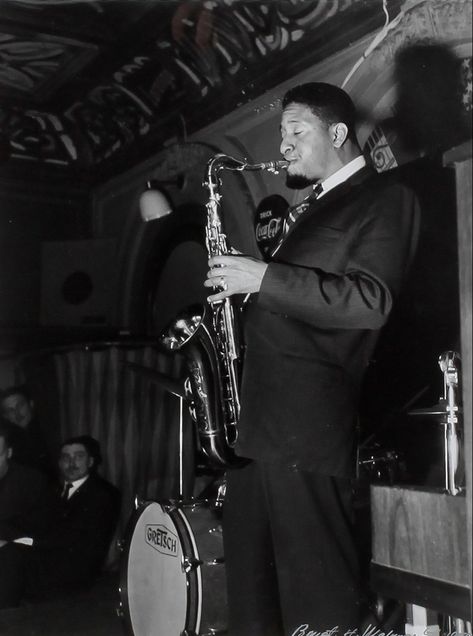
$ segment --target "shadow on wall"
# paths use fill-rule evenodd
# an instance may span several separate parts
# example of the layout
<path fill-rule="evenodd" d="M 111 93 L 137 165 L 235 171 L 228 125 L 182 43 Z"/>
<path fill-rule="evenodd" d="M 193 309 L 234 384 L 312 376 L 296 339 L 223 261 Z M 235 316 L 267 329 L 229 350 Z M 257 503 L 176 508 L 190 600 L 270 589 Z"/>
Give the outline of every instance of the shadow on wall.
<path fill-rule="evenodd" d="M 468 87 L 468 78 L 463 77 L 462 61 L 447 47 L 441 45 L 417 44 L 400 49 L 395 59 L 394 78 L 397 94 L 394 118 L 383 123 L 383 127 L 391 128 L 396 131 L 401 151 L 411 156 L 435 156 L 463 142 L 471 136 L 471 91 Z"/>

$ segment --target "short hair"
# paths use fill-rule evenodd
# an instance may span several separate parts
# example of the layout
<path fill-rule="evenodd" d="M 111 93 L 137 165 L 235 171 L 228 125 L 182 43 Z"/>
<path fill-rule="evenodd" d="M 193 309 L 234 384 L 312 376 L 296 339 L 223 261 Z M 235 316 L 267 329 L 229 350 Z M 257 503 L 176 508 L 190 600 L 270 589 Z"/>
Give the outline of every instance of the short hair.
<path fill-rule="evenodd" d="M 356 108 L 350 96 L 343 89 L 331 84 L 320 82 L 310 82 L 295 86 L 287 91 L 282 100 L 282 105 L 283 109 L 292 103 L 302 104 L 306 106 L 323 122 L 328 126 L 334 123 L 344 123 L 347 127 L 348 131 L 347 138 L 356 143 L 356 137 L 355 126 L 357 117 Z"/>
<path fill-rule="evenodd" d="M 90 457 L 94 460 L 93 467 L 95 468 L 102 462 L 102 458 L 100 446 L 99 441 L 89 435 L 83 435 L 71 437 L 66 439 L 61 443 L 60 450 L 62 450 L 65 446 L 75 444 L 79 444 L 83 445 Z"/>
<path fill-rule="evenodd" d="M 0 392 L 0 402 L 2 402 L 13 395 L 21 395 L 26 398 L 27 401 L 31 401 L 32 397 L 30 392 L 26 385 L 22 384 L 23 385 L 17 385 L 11 386 L 5 389 Z"/>
<path fill-rule="evenodd" d="M 11 427 L 10 423 L 3 418 L 1 418 L 0 421 L 0 438 L 4 438 L 6 448 L 11 448 L 10 432 L 11 428 L 9 427 Z"/>

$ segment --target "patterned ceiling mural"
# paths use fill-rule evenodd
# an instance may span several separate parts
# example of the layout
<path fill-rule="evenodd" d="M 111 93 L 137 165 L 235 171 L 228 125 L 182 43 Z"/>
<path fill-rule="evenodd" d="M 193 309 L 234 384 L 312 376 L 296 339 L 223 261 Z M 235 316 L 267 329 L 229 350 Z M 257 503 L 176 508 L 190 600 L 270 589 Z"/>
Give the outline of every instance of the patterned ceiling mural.
<path fill-rule="evenodd" d="M 3 0 L 0 21 L 0 89 L 3 99 L 0 108 L 0 121 L 10 160 L 32 161 L 89 170 L 126 155 L 130 161 L 163 140 L 184 136 L 257 96 L 296 72 L 341 48 L 382 24 L 384 19 L 381 3 L 370 0 L 214 0 L 165 1 L 155 0 Z M 398 2 L 390 2 L 394 12 Z"/>

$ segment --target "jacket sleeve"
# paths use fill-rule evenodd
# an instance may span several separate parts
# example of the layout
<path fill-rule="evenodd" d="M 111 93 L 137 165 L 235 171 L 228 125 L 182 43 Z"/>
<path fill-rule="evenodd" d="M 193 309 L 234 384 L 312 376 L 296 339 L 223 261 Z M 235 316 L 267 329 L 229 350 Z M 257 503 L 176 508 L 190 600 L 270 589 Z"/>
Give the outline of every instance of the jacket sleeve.
<path fill-rule="evenodd" d="M 10 511 L 6 510 L 0 511 L 0 539 L 12 541 L 21 537 L 29 537 L 35 539 L 44 529 L 48 523 L 47 511 L 53 498 L 53 493 L 46 480 L 40 473 L 28 468 L 24 469 L 26 477 L 12 485 L 13 505 Z"/>
<path fill-rule="evenodd" d="M 314 243 L 313 266 L 308 267 L 286 263 L 270 262 L 265 274 L 257 301 L 262 308 L 296 319 L 320 328 L 359 329 L 379 329 L 386 321 L 413 255 L 418 238 L 420 218 L 417 200 L 410 189 L 394 183 L 389 189 L 372 198 L 355 229 L 348 232 L 345 238 L 346 264 L 342 272 L 332 272 L 325 270 L 323 261 L 317 263 L 317 248 Z"/>

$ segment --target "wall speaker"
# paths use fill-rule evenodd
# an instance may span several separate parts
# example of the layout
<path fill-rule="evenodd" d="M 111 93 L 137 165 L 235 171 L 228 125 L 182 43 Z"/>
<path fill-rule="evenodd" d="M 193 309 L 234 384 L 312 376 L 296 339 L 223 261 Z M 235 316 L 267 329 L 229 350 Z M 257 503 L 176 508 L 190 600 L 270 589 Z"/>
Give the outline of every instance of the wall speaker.
<path fill-rule="evenodd" d="M 114 284 L 115 256 L 115 240 L 107 239 L 94 240 L 55 242 L 46 242 L 42 244 L 41 299 L 41 324 L 45 326 L 83 326 L 92 327 L 110 326 L 111 321 Z"/>

